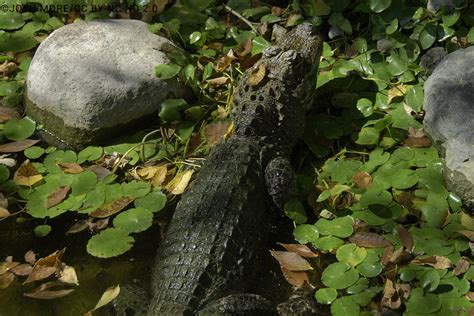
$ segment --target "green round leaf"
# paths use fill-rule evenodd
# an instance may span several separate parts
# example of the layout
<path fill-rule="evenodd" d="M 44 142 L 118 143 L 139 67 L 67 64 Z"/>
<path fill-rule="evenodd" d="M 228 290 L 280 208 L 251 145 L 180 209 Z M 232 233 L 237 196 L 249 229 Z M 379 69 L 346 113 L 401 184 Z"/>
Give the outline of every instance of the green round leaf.
<path fill-rule="evenodd" d="M 405 281 L 403 282 L 408 282 L 412 281 L 415 277 L 416 275 L 414 270 L 413 270 L 409 267 L 404 267 L 399 270 L 399 274 L 400 280 Z"/>
<path fill-rule="evenodd" d="M 319 237 L 319 233 L 317 228 L 313 225 L 305 224 L 301 225 L 299 225 L 294 229 L 293 234 L 295 238 L 298 242 L 302 244 L 311 243 L 315 243 Z"/>
<path fill-rule="evenodd" d="M 336 299 L 331 306 L 331 312 L 333 316 L 358 316 L 360 313 L 360 306 L 353 300 L 349 297 L 343 297 Z"/>
<path fill-rule="evenodd" d="M 357 144 L 364 145 L 374 145 L 378 143 L 380 135 L 378 131 L 375 128 L 371 127 L 363 127 L 359 133 L 358 138 L 356 141 Z"/>
<path fill-rule="evenodd" d="M 453 13 L 449 14 L 443 14 L 442 17 L 443 24 L 448 27 L 453 26 L 459 19 L 461 15 L 459 11 L 454 11 Z"/>
<path fill-rule="evenodd" d="M 102 154 L 103 154 L 103 150 L 101 147 L 89 146 L 82 150 L 78 153 L 77 163 L 81 164 L 82 163 L 86 161 L 93 161 L 98 159 L 101 158 Z"/>
<path fill-rule="evenodd" d="M 338 248 L 344 244 L 344 241 L 336 237 L 332 236 L 325 236 L 318 239 L 314 242 L 313 243 L 317 248 L 323 251 L 331 251 Z"/>
<path fill-rule="evenodd" d="M 341 262 L 337 262 L 331 264 L 323 271 L 321 279 L 322 283 L 326 286 L 336 289 L 344 289 L 354 284 L 359 279 L 359 275 L 357 271 L 349 265 L 345 263 Z"/>
<path fill-rule="evenodd" d="M 93 189 L 97 182 L 97 178 L 96 174 L 91 171 L 87 170 L 86 171 L 76 174 L 72 175 L 73 179 L 72 183 L 71 184 L 71 195 L 73 196 L 77 196 L 82 195 L 87 193 Z"/>
<path fill-rule="evenodd" d="M 297 224 L 301 224 L 305 223 L 307 219 L 305 210 L 303 204 L 297 199 L 291 199 L 291 200 L 284 204 L 284 210 L 285 214 Z"/>
<path fill-rule="evenodd" d="M 165 64 L 160 64 L 155 67 L 155 73 L 158 78 L 165 80 L 170 79 L 174 77 L 180 72 L 181 68 L 179 65 L 175 64 L 169 64 L 171 65 Z"/>
<path fill-rule="evenodd" d="M 351 236 L 353 232 L 353 220 L 349 215 L 344 217 L 340 217 L 332 220 L 323 219 L 319 219 L 315 224 L 315 225 L 319 232 L 323 235 L 330 235 L 342 238 L 345 238 Z"/>
<path fill-rule="evenodd" d="M 25 22 L 24 21 L 23 17 L 19 13 L 15 12 L 0 12 L 0 29 L 7 30 L 19 29 L 19 28 L 23 26 Z M 7 6 L 6 3 L 5 6 Z"/>
<path fill-rule="evenodd" d="M 398 28 L 398 19 L 394 18 L 386 28 L 385 30 L 388 35 L 395 33 Z"/>
<path fill-rule="evenodd" d="M 0 81 L 0 96 L 7 96 L 13 94 L 20 89 L 21 86 L 20 86 L 18 82 L 14 81 Z"/>
<path fill-rule="evenodd" d="M 161 103 L 161 109 L 159 115 L 162 120 L 167 121 L 177 121 L 181 120 L 181 117 L 180 110 L 184 109 L 184 107 L 188 105 L 187 104 L 185 100 L 181 99 L 167 99 Z"/>
<path fill-rule="evenodd" d="M 364 262 L 357 266 L 357 271 L 362 275 L 369 278 L 374 277 L 378 275 L 382 272 L 383 268 L 383 266 L 378 262 L 372 263 L 366 262 Z"/>
<path fill-rule="evenodd" d="M 332 288 L 322 288 L 317 291 L 316 290 L 315 296 L 316 300 L 321 304 L 330 304 L 336 299 L 338 294 L 336 289 Z"/>
<path fill-rule="evenodd" d="M 51 231 L 52 230 L 51 226 L 47 225 L 39 225 L 34 228 L 34 234 L 38 237 L 44 237 L 48 235 Z"/>
<path fill-rule="evenodd" d="M 130 196 L 134 198 L 134 199 L 143 197 L 147 195 L 151 190 L 151 185 L 149 182 L 139 181 L 133 181 L 129 182 L 123 183 L 121 185 L 121 192 L 123 196 Z"/>
<path fill-rule="evenodd" d="M 0 183 L 3 183 L 8 180 L 10 176 L 10 172 L 8 168 L 4 165 L 0 165 Z"/>
<path fill-rule="evenodd" d="M 424 288 L 429 292 L 433 292 L 437 288 L 440 283 L 440 276 L 438 272 L 434 269 L 430 269 L 423 274 L 420 280 L 420 285 Z"/>
<path fill-rule="evenodd" d="M 36 159 L 42 156 L 45 152 L 45 150 L 41 147 L 37 146 L 33 146 L 24 150 L 24 154 L 27 158 L 32 159 Z"/>
<path fill-rule="evenodd" d="M 122 254 L 131 249 L 133 245 L 134 241 L 133 237 L 129 236 L 127 232 L 121 229 L 117 228 L 109 228 L 96 235 L 92 236 L 87 245 L 87 249 L 88 253 L 94 256 L 101 258 L 108 258 L 117 256 Z"/>
<path fill-rule="evenodd" d="M 421 32 L 419 36 L 419 40 L 420 44 L 423 49 L 427 49 L 432 46 L 436 39 L 437 32 L 437 28 L 434 24 L 428 23 L 425 27 Z"/>
<path fill-rule="evenodd" d="M 438 295 L 432 293 L 428 293 L 424 296 L 423 288 L 413 288 L 408 301 L 406 303 L 407 313 L 416 314 L 426 314 L 433 313 L 437 311 L 441 308 L 441 303 L 440 299 Z"/>
<path fill-rule="evenodd" d="M 391 0 L 369 0 L 369 5 L 371 10 L 376 13 L 379 13 L 387 9 L 391 4 Z"/>
<path fill-rule="evenodd" d="M 367 250 L 364 248 L 351 243 L 352 244 L 346 244 L 338 248 L 336 254 L 337 259 L 341 262 L 344 262 L 348 264 L 353 267 L 354 267 L 363 262 L 367 255 Z"/>
<path fill-rule="evenodd" d="M 115 228 L 120 228 L 129 233 L 134 233 L 144 231 L 148 229 L 152 224 L 153 217 L 153 213 L 147 209 L 141 208 L 132 208 L 117 215 L 113 222 Z"/>
<path fill-rule="evenodd" d="M 153 191 L 142 197 L 135 200 L 134 203 L 135 207 L 140 208 L 144 208 L 152 212 L 158 212 L 164 209 L 165 206 L 167 201 L 166 195 L 163 192 L 159 191 Z"/>
<path fill-rule="evenodd" d="M 357 109 L 362 113 L 364 117 L 368 117 L 372 115 L 373 111 L 373 108 L 372 101 L 369 101 L 371 100 L 364 98 L 362 98 L 357 101 Z"/>
<path fill-rule="evenodd" d="M 359 293 L 363 291 L 368 288 L 369 284 L 369 283 L 368 279 L 364 278 L 359 278 L 359 280 L 353 285 L 347 288 L 346 291 L 348 294 L 352 294 Z"/>
<path fill-rule="evenodd" d="M 418 176 L 415 172 L 414 170 L 408 169 L 403 169 L 391 175 L 391 183 L 393 188 L 398 189 L 407 189 L 414 186 L 414 185 L 418 183 Z"/>
<path fill-rule="evenodd" d="M 24 118 L 19 120 L 15 119 L 10 120 L 4 124 L 4 133 L 5 137 L 11 140 L 16 141 L 23 140 L 27 138 L 33 134 L 36 126 L 34 122 L 26 118 Z"/>
<path fill-rule="evenodd" d="M 317 202 L 322 202 L 328 199 L 331 195 L 331 191 L 330 190 L 326 190 L 322 192 L 318 197 L 316 201 Z"/>
<path fill-rule="evenodd" d="M 199 41 L 202 37 L 202 36 L 201 32 L 196 31 L 192 33 L 191 33 L 189 37 L 191 45 L 192 44 L 193 44 Z"/>

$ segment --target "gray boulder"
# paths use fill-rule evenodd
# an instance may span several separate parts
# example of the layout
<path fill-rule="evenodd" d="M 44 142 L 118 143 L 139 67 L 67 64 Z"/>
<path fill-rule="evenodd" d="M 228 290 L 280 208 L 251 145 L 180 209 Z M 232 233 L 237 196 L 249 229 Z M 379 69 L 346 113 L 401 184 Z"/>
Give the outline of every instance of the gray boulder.
<path fill-rule="evenodd" d="M 450 54 L 440 63 L 425 83 L 425 89 L 424 108 L 426 113 L 424 120 L 425 128 L 436 144 L 440 146 L 445 158 L 445 178 L 449 190 L 454 192 L 460 196 L 467 207 L 474 208 L 474 46 L 465 49 L 461 49 Z"/>
<path fill-rule="evenodd" d="M 53 32 L 39 47 L 31 63 L 26 81 L 27 89 L 25 97 L 27 115 L 43 125 L 46 139 L 57 144 L 56 139 L 68 147 L 81 148 L 88 144 L 103 141 L 131 129 L 148 118 L 156 118 L 159 106 L 164 99 L 183 96 L 184 88 L 177 80 L 172 79 L 164 81 L 155 76 L 154 69 L 157 64 L 170 64 L 172 56 L 184 56 L 184 52 L 168 40 L 148 31 L 147 24 L 134 20 L 104 20 L 91 22 L 80 22 L 67 25 Z"/>

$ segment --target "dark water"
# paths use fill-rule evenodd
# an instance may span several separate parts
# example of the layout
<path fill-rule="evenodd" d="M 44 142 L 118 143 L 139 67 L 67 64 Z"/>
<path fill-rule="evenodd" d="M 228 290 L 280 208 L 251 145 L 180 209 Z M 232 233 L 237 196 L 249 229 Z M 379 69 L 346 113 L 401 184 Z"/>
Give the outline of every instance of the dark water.
<path fill-rule="evenodd" d="M 33 235 L 33 228 L 39 223 L 31 221 L 17 223 L 15 218 L 9 218 L 0 222 L 0 261 L 4 261 L 6 256 L 13 256 L 13 261 L 24 262 L 24 254 L 30 249 L 37 253 L 37 259 L 47 256 L 55 251 L 66 247 L 66 251 L 62 259 L 64 263 L 75 268 L 79 282 L 79 286 L 75 287 L 76 290 L 67 296 L 51 300 L 42 300 L 25 297 L 23 293 L 30 292 L 41 283 L 22 285 L 26 277 L 18 277 L 7 289 L 0 289 L 0 316 L 30 316 L 34 315 L 49 316 L 57 315 L 63 316 L 82 315 L 93 308 L 107 288 L 118 284 L 122 285 L 128 283 L 148 284 L 151 266 L 159 238 L 159 230 L 154 228 L 147 232 L 135 236 L 135 244 L 134 249 L 121 256 L 109 259 L 98 259 L 86 253 L 86 244 L 91 234 L 85 231 L 71 235 L 66 235 L 65 232 L 74 222 L 67 223 L 67 219 L 62 219 L 60 223 L 52 223 L 53 232 L 45 238 L 38 238 Z M 105 307 L 93 312 L 93 315 L 105 315 Z"/>

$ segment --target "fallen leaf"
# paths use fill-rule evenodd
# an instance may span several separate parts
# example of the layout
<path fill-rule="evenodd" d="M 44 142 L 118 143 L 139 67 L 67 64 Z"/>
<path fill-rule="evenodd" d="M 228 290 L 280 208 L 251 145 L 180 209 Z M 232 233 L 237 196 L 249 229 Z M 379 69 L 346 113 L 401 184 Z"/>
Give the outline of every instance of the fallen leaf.
<path fill-rule="evenodd" d="M 36 254 L 31 250 L 29 250 L 29 251 L 25 253 L 24 258 L 26 262 L 32 265 L 36 262 Z"/>
<path fill-rule="evenodd" d="M 431 147 L 432 145 L 430 138 L 426 137 L 410 137 L 406 138 L 403 142 L 403 146 L 407 147 L 418 148 L 424 148 Z"/>
<path fill-rule="evenodd" d="M 474 230 L 474 219 L 469 215 L 463 212 L 462 211 L 460 215 L 461 223 L 462 225 L 469 230 Z"/>
<path fill-rule="evenodd" d="M 84 220 L 79 220 L 79 221 L 72 225 L 66 233 L 67 234 L 72 234 L 80 232 L 88 228 L 91 221 L 90 219 L 82 219 Z"/>
<path fill-rule="evenodd" d="M 9 270 L 13 273 L 18 276 L 25 276 L 30 274 L 33 268 L 30 264 L 26 263 L 22 264 L 20 264 Z"/>
<path fill-rule="evenodd" d="M 15 275 L 14 274 L 10 272 L 5 272 L 7 273 L 0 274 L 0 289 L 4 289 L 8 287 L 15 279 Z"/>
<path fill-rule="evenodd" d="M 0 145 L 0 153 L 7 153 L 20 152 L 34 145 L 39 142 L 39 140 L 25 139 L 26 140 L 22 140 L 8 143 Z"/>
<path fill-rule="evenodd" d="M 175 195 L 179 195 L 183 193 L 187 187 L 194 172 L 194 170 L 186 170 L 186 171 L 178 173 L 168 184 L 166 188 L 171 194 Z"/>
<path fill-rule="evenodd" d="M 388 103 L 391 103 L 394 98 L 400 97 L 404 96 L 407 90 L 407 86 L 402 84 L 403 85 L 393 86 L 388 92 Z"/>
<path fill-rule="evenodd" d="M 59 204 L 65 199 L 71 188 L 68 186 L 60 186 L 62 187 L 58 187 L 55 191 L 48 195 L 47 204 L 47 208 L 49 208 L 55 206 Z"/>
<path fill-rule="evenodd" d="M 404 263 L 410 261 L 413 257 L 413 256 L 410 252 L 406 251 L 403 247 L 400 247 L 400 248 L 394 251 L 390 259 L 390 262 L 392 262 L 396 264 L 399 264 Z"/>
<path fill-rule="evenodd" d="M 252 39 L 253 38 L 249 37 L 247 39 L 240 44 L 236 50 L 236 53 L 239 58 L 242 58 L 249 54 L 252 50 Z"/>
<path fill-rule="evenodd" d="M 470 301 L 473 302 L 474 300 L 474 292 L 469 292 L 466 294 L 466 298 Z"/>
<path fill-rule="evenodd" d="M 466 230 L 460 230 L 456 232 L 460 234 L 461 234 L 466 237 L 471 241 L 474 241 L 474 231 Z"/>
<path fill-rule="evenodd" d="M 381 259 L 381 262 L 384 266 L 388 264 L 389 263 L 392 256 L 394 252 L 394 248 L 392 244 L 390 243 L 389 245 L 385 247 L 384 253 Z"/>
<path fill-rule="evenodd" d="M 232 50 L 229 50 L 228 54 L 227 52 L 227 55 L 219 57 L 215 62 L 214 65 L 214 69 L 218 72 L 222 72 L 228 68 L 231 65 L 232 61 L 236 59 L 236 58 L 234 55 Z"/>
<path fill-rule="evenodd" d="M 108 227 L 109 219 L 110 218 L 103 218 L 105 219 L 100 219 L 95 222 L 91 222 L 88 226 L 90 231 L 94 233 L 107 227 Z"/>
<path fill-rule="evenodd" d="M 219 77 L 205 80 L 204 83 L 206 83 L 210 85 L 211 86 L 221 86 L 226 84 L 231 81 L 230 80 L 229 77 L 221 76 L 223 77 Z"/>
<path fill-rule="evenodd" d="M 62 289 L 65 285 L 57 281 L 52 281 L 43 284 L 29 293 L 24 293 L 23 295 L 27 297 L 39 299 L 53 299 L 63 297 L 73 292 L 75 290 L 73 289 L 50 290 L 49 289 L 58 287 Z"/>
<path fill-rule="evenodd" d="M 60 274 L 59 281 L 63 282 L 64 283 L 79 285 L 77 275 L 75 270 L 73 267 L 65 265 L 59 273 Z"/>
<path fill-rule="evenodd" d="M 101 207 L 90 213 L 88 214 L 92 217 L 97 218 L 103 218 L 108 217 L 115 214 L 119 212 L 127 206 L 134 200 L 133 198 L 128 196 L 124 196 L 116 199 L 109 203 L 105 204 Z"/>
<path fill-rule="evenodd" d="M 59 163 L 58 165 L 63 172 L 67 174 L 77 174 L 83 172 L 84 170 L 79 164 L 75 163 Z"/>
<path fill-rule="evenodd" d="M 110 174 L 111 174 L 111 171 L 108 169 L 104 167 L 99 165 L 94 165 L 96 166 L 91 166 L 86 168 L 86 170 L 89 170 L 96 174 L 98 181 L 102 180 L 104 178 Z"/>
<path fill-rule="evenodd" d="M 9 120 L 14 119 L 20 119 L 21 117 L 21 116 L 15 109 L 8 107 L 0 106 L 0 123 L 3 123 Z"/>
<path fill-rule="evenodd" d="M 469 259 L 465 257 L 461 257 L 457 264 L 453 270 L 453 275 L 457 276 L 464 273 L 469 269 L 470 265 L 470 261 Z"/>
<path fill-rule="evenodd" d="M 281 272 L 282 270 L 283 275 L 287 281 L 287 282 L 293 286 L 300 288 L 304 286 L 306 282 L 308 285 L 309 283 L 309 279 L 308 274 L 304 271 L 293 271 L 286 269 L 283 267 L 281 267 Z"/>
<path fill-rule="evenodd" d="M 168 172 L 167 165 L 161 165 L 163 166 L 159 166 L 159 168 L 151 180 L 152 185 L 155 187 L 157 187 L 162 186 L 166 178 Z"/>
<path fill-rule="evenodd" d="M 279 16 L 284 12 L 284 9 L 280 7 L 276 6 L 273 6 L 271 9 L 271 11 L 272 15 Z"/>
<path fill-rule="evenodd" d="M 8 61 L 3 62 L 5 63 L 0 64 L 0 74 L 1 72 L 4 76 L 8 76 L 14 72 L 18 69 L 18 65 L 16 63 Z"/>
<path fill-rule="evenodd" d="M 7 262 L 0 262 L 0 275 L 5 273 L 12 269 L 13 268 L 20 264 L 19 262 L 11 262 L 5 261 Z"/>
<path fill-rule="evenodd" d="M 308 246 L 300 244 L 291 244 L 277 243 L 280 245 L 290 252 L 293 252 L 303 257 L 312 258 L 319 257 L 319 254 L 313 252 Z"/>
<path fill-rule="evenodd" d="M 8 154 L 4 154 L 6 155 L 0 155 L 0 164 L 12 168 L 17 164 L 17 161 L 15 159 L 11 158 L 10 159 Z"/>
<path fill-rule="evenodd" d="M 413 259 L 410 263 L 417 265 L 428 265 L 433 267 L 436 269 L 447 269 L 453 266 L 453 265 L 449 258 L 442 256 L 431 256 L 426 258 L 420 259 Z"/>
<path fill-rule="evenodd" d="M 119 295 L 120 291 L 120 286 L 118 285 L 116 286 L 110 287 L 104 292 L 96 305 L 92 310 L 93 311 L 108 304 L 112 301 Z"/>
<path fill-rule="evenodd" d="M 386 279 L 382 300 L 382 306 L 395 310 L 399 309 L 404 301 L 410 296 L 411 289 L 409 284 L 394 284 L 390 279 Z"/>
<path fill-rule="evenodd" d="M 266 73 L 266 67 L 263 63 L 259 63 L 250 73 L 248 77 L 248 81 L 247 82 L 249 86 L 255 86 L 259 84 L 265 77 Z"/>
<path fill-rule="evenodd" d="M 0 207 L 0 219 L 8 217 L 11 215 L 9 211 L 6 209 L 2 207 Z"/>
<path fill-rule="evenodd" d="M 398 232 L 402 245 L 410 252 L 412 252 L 414 247 L 414 241 L 412 236 L 408 230 L 404 227 L 401 225 L 399 225 L 398 228 Z"/>
<path fill-rule="evenodd" d="M 387 240 L 381 235 L 369 232 L 359 232 L 352 235 L 349 239 L 350 241 L 358 246 L 370 248 L 385 247 L 389 245 L 390 244 L 388 240 Z"/>
<path fill-rule="evenodd" d="M 352 178 L 357 188 L 361 188 L 368 189 L 372 184 L 372 178 L 370 174 L 366 172 L 361 171 L 354 174 L 354 176 Z"/>
<path fill-rule="evenodd" d="M 305 259 L 299 255 L 293 252 L 281 251 L 277 251 L 271 250 L 271 255 L 279 262 L 280 266 L 288 270 L 295 271 L 302 271 L 313 270 L 312 266 Z"/>
<path fill-rule="evenodd" d="M 37 183 L 43 179 L 43 176 L 39 174 L 37 170 L 31 162 L 27 159 L 20 166 L 17 170 L 14 175 L 13 180 L 17 185 L 24 186 L 30 186 L 30 187 Z"/>
<path fill-rule="evenodd" d="M 211 146 L 214 145 L 222 140 L 227 132 L 230 125 L 230 122 L 226 121 L 224 122 L 218 122 L 209 124 L 204 127 L 204 136 L 207 144 Z"/>
<path fill-rule="evenodd" d="M 65 251 L 65 248 L 59 251 L 56 251 L 48 256 L 37 260 L 33 267 L 33 269 L 26 280 L 22 283 L 25 284 L 35 281 L 44 279 L 48 277 L 54 273 L 59 269 L 60 260 Z"/>

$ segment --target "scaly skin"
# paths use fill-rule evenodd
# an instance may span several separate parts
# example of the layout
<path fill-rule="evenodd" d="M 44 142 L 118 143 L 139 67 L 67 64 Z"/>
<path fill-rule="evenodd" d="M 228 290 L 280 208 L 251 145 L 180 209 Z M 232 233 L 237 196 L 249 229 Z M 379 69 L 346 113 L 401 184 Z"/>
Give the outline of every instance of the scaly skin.
<path fill-rule="evenodd" d="M 305 113 L 312 101 L 312 94 L 315 88 L 317 67 L 322 42 L 314 27 L 307 24 L 299 26 L 288 34 L 275 46 L 266 50 L 261 60 L 244 74 L 234 98 L 234 106 L 231 116 L 235 125 L 234 135 L 228 140 L 216 146 L 186 193 L 182 196 L 168 229 L 166 237 L 159 247 L 153 274 L 152 300 L 149 315 L 192 315 L 206 308 L 209 303 L 232 294 L 246 293 L 252 279 L 258 257 L 264 251 L 269 227 L 268 214 L 270 200 L 280 201 L 289 182 L 278 178 L 286 167 L 285 163 L 303 131 Z M 259 67 L 264 69 L 264 76 L 257 77 Z"/>

